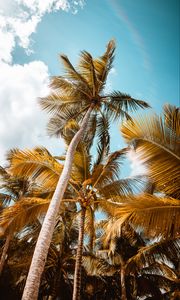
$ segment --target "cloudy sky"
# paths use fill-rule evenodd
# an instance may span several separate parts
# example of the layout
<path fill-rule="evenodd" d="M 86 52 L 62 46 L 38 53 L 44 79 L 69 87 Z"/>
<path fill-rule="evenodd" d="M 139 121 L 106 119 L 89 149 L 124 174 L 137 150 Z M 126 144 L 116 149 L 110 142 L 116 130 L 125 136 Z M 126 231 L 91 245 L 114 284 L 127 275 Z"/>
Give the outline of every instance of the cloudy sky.
<path fill-rule="evenodd" d="M 69 0 L 0 0 L 0 164 L 4 165 L 6 151 L 11 148 L 18 147 L 22 149 L 39 145 L 45 146 L 55 155 L 63 152 L 63 144 L 61 140 L 49 139 L 45 130 L 47 119 L 46 114 L 40 110 L 36 98 L 48 94 L 48 84 L 50 76 L 60 74 L 62 70 L 58 60 L 58 53 L 66 53 L 73 63 L 77 62 L 79 52 L 84 49 L 97 56 L 102 54 L 107 43 L 111 38 L 115 38 L 117 44 L 116 57 L 113 70 L 110 75 L 107 86 L 108 89 L 116 89 L 131 94 L 131 96 L 141 98 L 149 102 L 155 112 L 159 113 L 163 104 L 169 102 L 178 106 L 179 92 L 179 20 L 180 2 L 175 0 Z M 117 125 L 111 129 L 112 139 L 112 150 L 122 145 Z"/>

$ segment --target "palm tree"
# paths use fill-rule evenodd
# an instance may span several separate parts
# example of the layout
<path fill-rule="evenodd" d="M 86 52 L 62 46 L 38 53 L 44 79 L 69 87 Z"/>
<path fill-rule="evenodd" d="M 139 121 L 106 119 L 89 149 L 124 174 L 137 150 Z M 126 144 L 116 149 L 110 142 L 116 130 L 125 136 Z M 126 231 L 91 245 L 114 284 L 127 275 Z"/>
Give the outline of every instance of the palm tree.
<path fill-rule="evenodd" d="M 120 195 L 125 195 L 132 192 L 139 180 L 131 179 L 120 179 L 119 176 L 121 163 L 126 153 L 126 149 L 112 153 L 108 157 L 104 157 L 99 153 L 97 160 L 93 163 L 91 156 L 88 154 L 90 149 L 89 137 L 87 134 L 79 144 L 75 153 L 73 165 L 68 187 L 62 203 L 69 203 L 68 205 L 78 202 L 81 208 L 80 215 L 79 242 L 78 242 L 74 281 L 74 291 L 73 296 L 74 298 L 79 297 L 81 282 L 81 273 L 82 255 L 84 231 L 88 232 L 89 240 L 89 248 L 92 253 L 95 236 L 94 223 L 94 212 L 100 205 L 110 197 Z M 10 172 L 19 176 L 24 176 L 24 178 L 33 178 L 34 182 L 43 189 L 51 188 L 51 194 L 55 189 L 60 171 L 61 171 L 61 164 L 44 148 L 34 148 L 36 149 L 22 151 L 17 149 L 15 150 L 11 150 L 8 156 L 10 163 Z M 64 137 L 68 146 L 70 140 L 78 129 L 78 125 L 77 125 L 70 128 Z M 49 202 L 49 195 L 47 199 L 39 200 L 39 210 L 46 209 Z M 34 210 L 36 213 L 36 206 L 31 205 Z M 18 213 L 19 218 L 22 220 L 22 216 Z M 15 219 L 16 214 L 12 213 Z M 27 210 L 28 215 L 31 210 Z"/>
<path fill-rule="evenodd" d="M 169 268 L 168 264 L 172 265 L 174 260 L 178 261 L 179 257 L 179 239 L 164 240 L 162 239 L 158 242 L 154 242 L 146 241 L 128 224 L 122 226 L 115 231 L 113 224 L 114 222 L 111 218 L 110 220 L 106 220 L 99 226 L 102 226 L 101 245 L 96 253 L 96 257 L 89 256 L 85 256 L 83 260 L 83 265 L 88 273 L 103 276 L 103 271 L 106 276 L 110 274 L 112 275 L 118 273 L 120 274 L 121 288 L 121 299 L 137 299 L 137 296 L 143 296 L 143 293 L 151 293 L 155 296 L 160 295 L 159 287 L 169 291 L 172 286 L 176 288 L 178 281 L 178 274 L 174 266 Z M 141 286 L 146 285 L 146 292 Z"/>
<path fill-rule="evenodd" d="M 101 119 L 107 117 L 108 120 L 123 117 L 129 118 L 128 110 L 131 109 L 135 110 L 139 107 L 145 108 L 149 106 L 146 102 L 134 99 L 128 95 L 117 92 L 110 93 L 109 95 L 104 95 L 103 90 L 106 82 L 107 76 L 112 66 L 114 55 L 115 45 L 113 41 L 109 41 L 106 52 L 99 59 L 93 59 L 89 52 L 83 51 L 80 58 L 79 66 L 76 70 L 65 55 L 60 55 L 66 70 L 65 76 L 53 77 L 51 86 L 54 90 L 49 97 L 41 99 L 41 103 L 42 107 L 55 115 L 50 121 L 49 127 L 54 133 L 59 134 L 73 118 L 82 123 L 79 130 L 72 140 L 68 148 L 63 170 L 60 177 L 54 194 L 51 201 L 37 242 L 25 288 L 23 296 L 23 300 L 37 299 L 41 275 L 43 271 L 55 224 L 56 216 L 66 188 L 70 175 L 75 150 L 85 130 L 87 130 L 90 118 L 93 112 L 96 119 L 100 115 Z"/>

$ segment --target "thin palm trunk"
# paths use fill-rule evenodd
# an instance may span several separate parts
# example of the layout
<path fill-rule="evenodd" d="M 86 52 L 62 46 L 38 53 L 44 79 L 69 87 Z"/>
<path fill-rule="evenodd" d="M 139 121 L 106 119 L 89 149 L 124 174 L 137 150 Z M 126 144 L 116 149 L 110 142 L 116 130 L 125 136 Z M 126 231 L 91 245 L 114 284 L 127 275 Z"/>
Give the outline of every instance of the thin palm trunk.
<path fill-rule="evenodd" d="M 90 207 L 91 212 L 91 216 L 90 220 L 91 224 L 91 228 L 89 240 L 89 250 L 92 254 L 94 247 L 94 241 L 95 235 L 94 220 L 94 212 Z"/>
<path fill-rule="evenodd" d="M 9 233 L 6 239 L 5 244 L 4 244 L 2 253 L 0 261 L 0 276 L 3 270 L 4 265 L 6 260 L 7 253 L 8 251 L 11 238 L 11 236 Z"/>
<path fill-rule="evenodd" d="M 73 138 L 68 148 L 63 170 L 61 174 L 53 196 L 51 201 L 43 223 L 38 239 L 33 256 L 25 287 L 22 298 L 22 300 L 36 300 L 38 297 L 38 292 L 40 284 L 41 276 L 44 269 L 45 264 L 54 229 L 59 208 L 70 177 L 74 155 L 77 146 L 82 137 L 84 132 L 87 127 L 88 121 L 92 110 L 95 104 L 92 104 L 89 108 L 83 120 L 80 128 Z"/>
<path fill-rule="evenodd" d="M 73 295 L 73 300 L 78 300 L 80 299 L 81 281 L 81 276 L 82 258 L 83 248 L 84 230 L 85 216 L 86 212 L 86 208 L 83 208 L 82 206 L 81 214 L 79 232 L 78 241 L 78 245 L 76 259 L 75 269 L 74 278 Z"/>
<path fill-rule="evenodd" d="M 121 264 L 120 275 L 121 291 L 121 300 L 127 300 L 126 291 L 125 276 L 125 266 L 124 261 L 121 256 Z"/>

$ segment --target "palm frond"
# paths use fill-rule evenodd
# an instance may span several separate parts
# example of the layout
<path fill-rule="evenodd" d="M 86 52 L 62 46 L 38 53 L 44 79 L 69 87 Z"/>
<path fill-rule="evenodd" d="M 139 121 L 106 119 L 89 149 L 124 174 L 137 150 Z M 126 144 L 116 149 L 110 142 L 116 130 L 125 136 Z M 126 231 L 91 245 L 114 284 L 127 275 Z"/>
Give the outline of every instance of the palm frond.
<path fill-rule="evenodd" d="M 46 97 L 42 98 L 39 98 L 39 102 L 42 108 L 50 113 L 63 113 L 66 109 L 68 107 L 72 107 L 70 106 L 77 108 L 81 107 L 82 103 L 82 100 L 80 96 L 79 97 L 78 99 L 77 95 L 75 98 L 73 94 L 64 94 L 56 92 L 57 93 L 53 92 L 51 94 Z"/>
<path fill-rule="evenodd" d="M 108 157 L 106 162 L 103 164 L 95 165 L 93 169 L 92 176 L 92 184 L 94 188 L 100 186 L 105 185 L 119 178 L 120 166 L 122 162 L 122 159 L 125 157 L 126 149 L 122 149 L 122 150 L 111 153 Z"/>
<path fill-rule="evenodd" d="M 180 208 L 179 201 L 175 199 L 171 198 L 162 198 L 147 194 L 140 195 L 134 196 L 129 195 L 128 197 L 120 198 L 119 209 L 116 204 L 116 210 L 113 215 L 123 221 L 126 215 L 127 221 L 133 224 L 134 228 L 140 229 L 140 226 L 143 230 L 145 235 L 152 237 L 157 236 L 171 237 L 175 237 L 179 235 L 180 217 Z M 113 208 L 112 211 L 113 214 Z"/>
<path fill-rule="evenodd" d="M 42 213 L 46 212 L 49 205 L 50 199 L 32 198 L 25 197 L 27 198 L 23 198 L 13 205 L 4 209 L 0 217 L 0 226 L 4 232 L 6 231 L 10 232 L 14 232 L 19 231 L 26 225 L 31 223 L 37 219 Z"/>
<path fill-rule="evenodd" d="M 165 104 L 163 108 L 164 112 L 164 117 L 166 126 L 170 128 L 170 129 L 174 131 L 178 138 L 180 135 L 180 108 L 177 108 L 177 107 L 170 104 Z"/>
<path fill-rule="evenodd" d="M 109 73 L 112 68 L 112 66 L 114 58 L 115 45 L 115 41 L 111 39 L 107 45 L 107 47 L 105 53 L 99 58 L 93 60 L 94 67 L 96 72 L 96 74 L 98 81 L 98 93 L 102 91 L 106 83 L 106 80 Z"/>
<path fill-rule="evenodd" d="M 48 151 L 48 150 L 42 147 L 38 147 L 31 150 L 24 150 L 24 151 L 16 149 L 9 151 L 7 158 L 10 163 L 9 171 L 12 175 L 16 176 L 20 176 L 24 178 L 27 178 L 38 181 L 38 184 L 43 186 L 47 188 L 48 184 L 50 188 L 51 188 L 56 186 L 59 176 L 63 168 L 63 165 L 56 161 L 52 155 Z"/>
<path fill-rule="evenodd" d="M 125 117 L 126 120 L 132 120 L 129 113 L 135 111 L 139 108 L 144 108 L 142 109 L 148 108 L 150 107 L 148 103 L 144 101 L 133 98 L 130 95 L 122 93 L 118 91 L 116 91 L 112 93 L 104 98 L 105 111 L 107 112 L 108 116 L 112 118 L 114 120 L 121 117 L 122 121 Z"/>
<path fill-rule="evenodd" d="M 86 99 L 90 97 L 89 93 L 89 89 L 83 84 L 79 81 L 78 82 L 70 80 L 62 76 L 52 76 L 51 79 L 50 87 L 54 90 L 59 91 L 57 92 L 61 92 L 63 91 L 66 95 L 66 93 L 69 94 L 76 93 L 76 95 L 81 95 L 81 98 Z"/>
<path fill-rule="evenodd" d="M 73 165 L 71 176 L 72 180 L 75 182 L 83 184 L 84 181 L 90 177 L 90 155 L 87 153 L 86 148 L 81 145 L 81 149 L 78 150 L 80 151 L 76 151 L 74 156 Z"/>
<path fill-rule="evenodd" d="M 114 275 L 117 271 L 117 267 L 111 265 L 106 261 L 102 259 L 96 257 L 92 255 L 85 255 L 87 256 L 83 256 L 82 263 L 83 266 L 87 274 L 91 276 L 110 276 Z"/>
<path fill-rule="evenodd" d="M 96 96 L 97 88 L 97 80 L 94 65 L 92 56 L 86 51 L 82 51 L 80 56 L 79 67 L 80 72 L 85 79 L 92 92 L 92 96 L 94 97 Z"/>
<path fill-rule="evenodd" d="M 86 80 L 73 66 L 66 55 L 60 55 L 61 60 L 64 66 L 66 73 L 66 78 L 70 79 L 71 80 L 76 82 L 80 82 L 84 87 L 85 85 L 85 89 L 88 90 L 90 95 L 91 95 L 91 90 L 89 86 L 87 81 Z"/>
<path fill-rule="evenodd" d="M 132 178 L 134 177 L 129 178 L 121 179 L 111 182 L 111 183 L 104 186 L 100 189 L 100 194 L 107 199 L 109 198 L 113 198 L 113 201 L 118 200 L 118 202 L 121 201 L 119 197 L 115 198 L 113 197 L 118 196 L 124 197 L 122 196 L 127 196 L 134 193 L 140 192 L 143 190 L 144 182 L 141 177 L 142 176 L 138 177 L 139 176 Z"/>
<path fill-rule="evenodd" d="M 146 266 L 150 266 L 151 271 L 151 267 L 153 264 L 157 264 L 157 261 L 161 261 L 166 263 L 175 259 L 174 258 L 178 259 L 180 251 L 180 243 L 179 239 L 171 239 L 169 240 L 160 240 L 160 241 L 144 247 L 140 248 L 137 254 L 128 260 L 127 265 L 127 272 L 131 272 L 132 270 L 136 270 L 136 271 L 140 270 Z M 158 267 L 155 268 L 160 270 L 160 269 L 159 265 Z M 167 274 L 168 270 L 166 267 L 166 272 Z M 173 272 L 173 277 L 174 275 L 174 270 Z"/>
<path fill-rule="evenodd" d="M 83 106 L 79 107 L 77 106 L 72 107 L 66 106 L 61 114 L 57 114 L 50 118 L 49 122 L 47 126 L 47 129 L 49 136 L 57 136 L 57 137 L 66 135 L 66 131 L 71 125 L 71 123 L 75 121 L 78 122 L 83 119 L 83 114 L 88 108 L 88 106 Z"/>
<path fill-rule="evenodd" d="M 166 125 L 166 121 L 162 118 L 157 116 L 151 116 L 137 119 L 132 122 L 128 122 L 121 127 L 122 134 L 126 141 L 134 146 L 136 150 L 137 155 L 142 162 L 148 167 L 148 174 L 153 182 L 155 182 L 157 189 L 175 198 L 179 198 L 180 194 L 180 168 L 179 170 L 180 155 L 179 136 L 172 130 Z M 178 118 L 173 121 L 174 127 L 178 127 Z M 168 174 L 168 176 L 164 176 L 164 174 Z"/>
<path fill-rule="evenodd" d="M 97 153 L 98 153 L 95 165 L 99 165 L 103 160 L 109 153 L 110 143 L 110 138 L 109 131 L 110 125 L 107 116 L 105 116 L 102 112 L 101 115 L 97 120 L 97 125 L 96 123 L 97 129 L 96 128 L 97 140 Z"/>

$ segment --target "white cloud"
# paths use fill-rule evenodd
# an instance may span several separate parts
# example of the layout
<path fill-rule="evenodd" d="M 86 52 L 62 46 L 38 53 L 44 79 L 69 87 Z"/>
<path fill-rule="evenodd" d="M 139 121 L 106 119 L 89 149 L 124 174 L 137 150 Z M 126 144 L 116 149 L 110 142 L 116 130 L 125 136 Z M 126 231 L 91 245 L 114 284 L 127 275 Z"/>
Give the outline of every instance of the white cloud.
<path fill-rule="evenodd" d="M 22 65 L 16 65 L 10 66 L 4 63 L 0 64 L 1 71 L 0 76 L 0 82 L 3 82 L 3 86 L 0 87 L 0 155 L 0 163 L 2 164 L 4 160 L 4 155 L 7 150 L 16 147 L 20 148 L 33 147 L 37 145 L 41 145 L 46 146 L 54 152 L 59 153 L 63 146 L 62 142 L 53 140 L 53 147 L 48 147 L 52 142 L 46 135 L 45 129 L 47 120 L 46 114 L 41 111 L 37 101 L 37 97 L 46 95 L 48 91 L 48 81 L 49 77 L 47 65 L 40 61 L 35 61 L 28 64 Z"/>
<path fill-rule="evenodd" d="M 132 149 L 130 150 L 129 150 L 127 154 L 127 158 L 128 158 L 130 162 L 130 166 L 131 170 L 130 177 L 132 177 L 138 175 L 146 175 L 147 173 L 147 169 L 145 165 L 144 166 L 143 161 L 141 161 L 138 154 Z"/>
<path fill-rule="evenodd" d="M 1 0 L 0 5 L 0 37 L 1 45 L 3 43 L 3 49 L 0 49 L 0 59 L 6 62 L 10 63 L 12 60 L 12 52 L 14 48 L 15 42 L 20 46 L 27 50 L 27 53 L 29 53 L 30 40 L 31 34 L 35 32 L 38 24 L 46 13 L 48 13 L 59 10 L 70 11 L 76 14 L 78 6 L 82 7 L 85 1 L 81 0 L 75 1 L 61 0 Z M 8 34 L 8 38 L 2 38 L 3 34 Z M 6 48 L 6 51 L 3 50 Z"/>
<path fill-rule="evenodd" d="M 0 3 L 0 89 L 0 164 L 4 164 L 4 154 L 11 148 L 17 147 L 20 148 L 33 147 L 37 145 L 42 145 L 46 147 L 57 155 L 62 150 L 63 144 L 61 140 L 49 140 L 45 132 L 47 117 L 40 109 L 37 102 L 37 97 L 42 97 L 48 93 L 48 83 L 49 77 L 48 68 L 43 61 L 33 61 L 27 64 L 21 65 L 13 64 L 13 51 L 16 45 L 18 45 L 30 53 L 31 36 L 36 30 L 38 24 L 41 20 L 43 16 L 47 13 L 61 9 L 67 11 L 71 10 L 75 14 L 78 6 L 83 6 L 84 0 L 75 1 L 59 0 L 1 0 Z"/>

